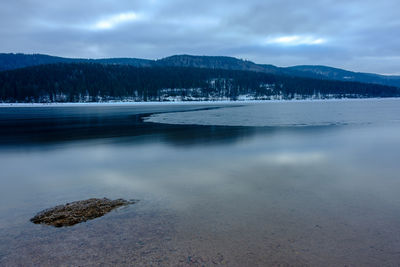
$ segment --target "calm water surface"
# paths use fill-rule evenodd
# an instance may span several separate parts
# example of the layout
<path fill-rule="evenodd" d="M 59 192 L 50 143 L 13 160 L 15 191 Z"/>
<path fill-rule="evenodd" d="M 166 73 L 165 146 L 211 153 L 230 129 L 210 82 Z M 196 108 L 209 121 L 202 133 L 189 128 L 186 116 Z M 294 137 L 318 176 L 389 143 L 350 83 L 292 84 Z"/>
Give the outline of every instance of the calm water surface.
<path fill-rule="evenodd" d="M 142 266 L 207 266 L 220 264 L 230 266 L 399 266 L 400 260 L 400 99 L 372 100 L 361 100 L 297 102 L 274 102 L 249 104 L 169 105 L 125 105 L 21 108 L 17 107 L 0 107 L 0 266 L 96 266 L 101 265 Z M 112 212 L 103 217 L 68 228 L 54 228 L 30 223 L 29 219 L 42 209 L 91 197 L 140 199 L 139 203 Z"/>

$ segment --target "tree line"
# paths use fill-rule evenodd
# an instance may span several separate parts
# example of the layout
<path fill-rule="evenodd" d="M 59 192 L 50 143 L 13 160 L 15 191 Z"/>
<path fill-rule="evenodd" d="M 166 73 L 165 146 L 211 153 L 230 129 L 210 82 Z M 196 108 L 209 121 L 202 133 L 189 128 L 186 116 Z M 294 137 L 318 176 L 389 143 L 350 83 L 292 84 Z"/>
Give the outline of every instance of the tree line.
<path fill-rule="evenodd" d="M 247 71 L 182 67 L 138 67 L 123 65 L 106 65 L 91 63 L 58 63 L 0 72 L 0 101 L 5 102 L 71 102 L 131 99 L 135 101 L 156 101 L 163 100 L 172 91 L 174 95 L 187 96 L 203 99 L 225 98 L 235 100 L 241 95 L 251 95 L 257 98 L 276 96 L 287 99 L 297 96 L 307 97 L 311 96 L 360 97 L 389 97 L 400 96 L 400 88 L 374 84 L 366 84 L 355 82 L 347 82 L 294 77 Z"/>

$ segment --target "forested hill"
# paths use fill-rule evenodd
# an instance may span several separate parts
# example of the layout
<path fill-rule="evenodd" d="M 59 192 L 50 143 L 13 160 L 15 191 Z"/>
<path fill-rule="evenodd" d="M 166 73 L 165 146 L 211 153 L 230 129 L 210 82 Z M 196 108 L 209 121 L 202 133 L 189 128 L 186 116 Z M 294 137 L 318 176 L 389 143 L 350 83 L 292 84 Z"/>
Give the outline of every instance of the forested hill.
<path fill-rule="evenodd" d="M 364 84 L 356 82 L 346 82 L 294 77 L 269 74 L 260 72 L 201 68 L 167 67 L 135 67 L 127 65 L 108 65 L 89 63 L 58 63 L 0 72 L 0 102 L 83 102 L 117 100 L 146 101 L 193 100 L 248 99 L 273 99 L 355 97 L 387 97 L 400 96 L 400 88 L 371 84 Z"/>
<path fill-rule="evenodd" d="M 355 72 L 324 66 L 308 66 L 308 65 L 283 68 L 272 65 L 262 64 L 257 64 L 251 61 L 238 59 L 233 57 L 215 56 L 176 55 L 156 60 L 152 60 L 133 58 L 112 58 L 100 59 L 66 58 L 37 54 L 28 55 L 26 54 L 0 54 L 0 71 L 8 70 L 45 64 L 60 63 L 94 63 L 118 65 L 128 65 L 138 67 L 188 67 L 235 70 L 239 70 L 252 71 L 298 77 L 305 77 L 318 79 L 322 79 L 346 81 L 355 81 L 367 83 L 373 83 L 400 87 L 400 76 L 392 76 L 364 73 Z"/>
<path fill-rule="evenodd" d="M 11 54 L 0 53 L 0 71 L 10 70 L 34 66 L 49 64 L 60 63 L 95 63 L 104 64 L 123 65 L 127 65 L 139 67 L 148 67 L 153 65 L 154 61 L 152 60 L 141 59 L 133 58 L 115 58 L 95 59 L 73 58 L 69 58 L 50 56 L 49 55 L 35 54 L 28 55 L 28 54 Z"/>

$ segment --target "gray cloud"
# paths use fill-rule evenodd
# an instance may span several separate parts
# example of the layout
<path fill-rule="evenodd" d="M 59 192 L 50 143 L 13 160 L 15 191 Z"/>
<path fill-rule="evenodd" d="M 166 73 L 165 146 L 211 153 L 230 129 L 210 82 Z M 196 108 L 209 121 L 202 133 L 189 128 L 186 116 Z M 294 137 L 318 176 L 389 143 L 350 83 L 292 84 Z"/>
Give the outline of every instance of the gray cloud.
<path fill-rule="evenodd" d="M 230 0 L 204 0 L 200 1 L 182 0 L 121 0 L 117 1 L 101 0 L 88 0 L 84 1 L 70 0 L 47 1 L 43 0 L 16 0 L 0 2 L 0 52 L 45 53 L 55 55 L 75 57 L 127 57 L 158 58 L 174 54 L 223 55 L 245 58 L 256 62 L 284 66 L 299 64 L 321 64 L 361 71 L 400 74 L 400 20 L 397 0 L 383 0 L 379 1 L 365 0 L 268 0 L 250 0 L 246 1 Z"/>

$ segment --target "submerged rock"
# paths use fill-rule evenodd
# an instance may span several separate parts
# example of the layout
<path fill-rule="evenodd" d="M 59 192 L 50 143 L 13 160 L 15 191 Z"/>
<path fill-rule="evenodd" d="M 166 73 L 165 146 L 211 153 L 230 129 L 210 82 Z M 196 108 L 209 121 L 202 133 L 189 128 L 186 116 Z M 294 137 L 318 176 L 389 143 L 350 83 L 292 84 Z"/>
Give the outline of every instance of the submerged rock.
<path fill-rule="evenodd" d="M 87 200 L 77 201 L 57 206 L 53 208 L 47 209 L 40 212 L 34 217 L 30 221 L 36 224 L 42 224 L 51 225 L 57 227 L 70 226 L 96 218 L 102 216 L 116 208 L 136 203 L 138 201 L 128 201 L 123 199 L 111 200 L 106 198 L 100 199 L 92 198 Z"/>

